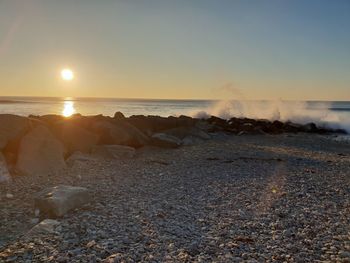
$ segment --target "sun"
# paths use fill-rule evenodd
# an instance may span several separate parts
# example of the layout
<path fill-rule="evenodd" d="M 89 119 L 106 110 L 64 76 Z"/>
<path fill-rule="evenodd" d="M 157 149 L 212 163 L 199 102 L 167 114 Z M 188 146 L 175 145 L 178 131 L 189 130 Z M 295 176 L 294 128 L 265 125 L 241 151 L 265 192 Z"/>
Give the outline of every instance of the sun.
<path fill-rule="evenodd" d="M 66 69 L 62 69 L 61 72 L 61 78 L 66 81 L 70 81 L 74 79 L 74 74 L 72 70 L 68 68 L 64 68 Z"/>

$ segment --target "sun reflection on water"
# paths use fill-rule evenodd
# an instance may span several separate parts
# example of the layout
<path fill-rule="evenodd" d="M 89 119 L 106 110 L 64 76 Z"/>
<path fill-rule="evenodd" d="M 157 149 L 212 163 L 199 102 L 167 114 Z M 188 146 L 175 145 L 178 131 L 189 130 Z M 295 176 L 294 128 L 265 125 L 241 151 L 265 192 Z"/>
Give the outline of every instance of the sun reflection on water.
<path fill-rule="evenodd" d="M 62 111 L 62 115 L 65 117 L 69 117 L 73 115 L 76 111 L 74 107 L 74 101 L 64 101 L 63 109 Z"/>

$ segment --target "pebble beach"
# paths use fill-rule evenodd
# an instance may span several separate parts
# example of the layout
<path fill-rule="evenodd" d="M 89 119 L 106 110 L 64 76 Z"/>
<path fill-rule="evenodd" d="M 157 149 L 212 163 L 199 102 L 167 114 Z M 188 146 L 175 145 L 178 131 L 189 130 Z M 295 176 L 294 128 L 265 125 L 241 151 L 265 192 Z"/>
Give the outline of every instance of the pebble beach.
<path fill-rule="evenodd" d="M 332 140 L 327 136 L 308 134 L 252 135 L 240 136 L 218 133 L 210 140 L 190 146 L 185 146 L 175 149 L 161 149 L 154 147 L 144 147 L 137 150 L 135 157 L 116 159 L 89 158 L 72 162 L 60 173 L 47 176 L 16 176 L 10 184 L 0 184 L 1 201 L 0 212 L 0 262 L 350 262 L 350 148 L 348 143 Z M 33 208 L 33 195 L 42 189 L 59 184 L 88 187 L 92 194 L 93 201 L 56 219 L 57 223 L 52 230 L 41 234 L 31 234 L 30 229 L 38 223 Z"/>

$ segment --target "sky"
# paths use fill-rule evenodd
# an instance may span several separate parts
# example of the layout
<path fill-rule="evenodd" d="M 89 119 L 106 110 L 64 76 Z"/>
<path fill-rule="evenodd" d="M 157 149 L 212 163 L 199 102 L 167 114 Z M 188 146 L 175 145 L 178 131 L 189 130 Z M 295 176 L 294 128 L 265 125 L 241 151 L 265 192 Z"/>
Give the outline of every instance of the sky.
<path fill-rule="evenodd" d="M 103 0 L 0 0 L 0 96 L 43 96 L 189 99 L 273 99 L 296 100 L 350 100 L 350 1 L 346 0 L 188 0 Z M 59 71 L 68 67 L 74 71 L 75 78 L 71 81 L 63 81 Z"/>

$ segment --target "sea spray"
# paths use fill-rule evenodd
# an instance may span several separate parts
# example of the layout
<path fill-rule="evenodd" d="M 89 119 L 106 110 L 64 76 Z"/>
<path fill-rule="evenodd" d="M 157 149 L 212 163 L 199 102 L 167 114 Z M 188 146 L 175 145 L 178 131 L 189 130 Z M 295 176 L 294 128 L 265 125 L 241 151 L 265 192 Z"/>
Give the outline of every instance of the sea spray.
<path fill-rule="evenodd" d="M 350 119 L 349 115 L 343 114 L 339 111 L 334 111 L 330 110 L 332 104 L 328 102 L 319 102 L 315 103 L 296 101 L 284 101 L 280 100 L 272 101 L 259 101 L 237 100 L 226 100 L 224 101 L 218 101 L 205 110 L 193 112 L 189 115 L 199 118 L 207 118 L 213 115 L 224 119 L 228 119 L 232 117 L 236 117 L 241 118 L 245 117 L 255 119 L 279 120 L 284 122 L 289 121 L 302 124 L 313 122 L 322 127 L 338 129 L 345 129 L 350 134 Z"/>

